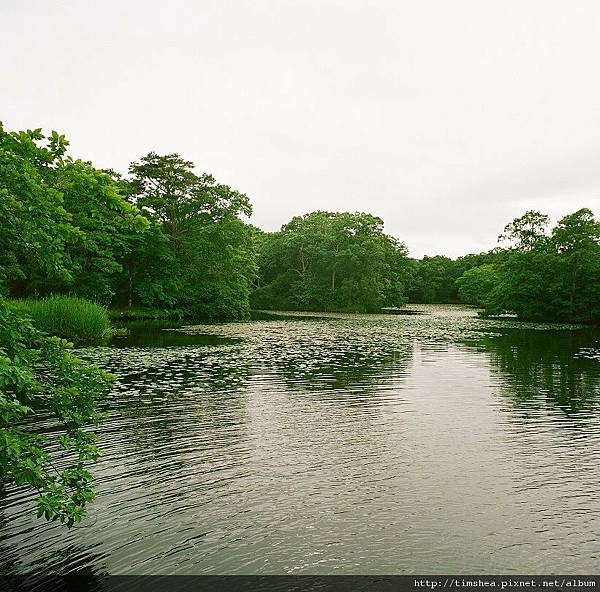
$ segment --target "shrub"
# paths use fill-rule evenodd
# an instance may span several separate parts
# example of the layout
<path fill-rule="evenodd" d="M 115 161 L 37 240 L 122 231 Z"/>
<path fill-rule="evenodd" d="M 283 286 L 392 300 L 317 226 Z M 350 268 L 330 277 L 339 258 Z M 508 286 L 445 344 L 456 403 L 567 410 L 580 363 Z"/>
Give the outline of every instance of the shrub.
<path fill-rule="evenodd" d="M 58 520 L 69 527 L 79 522 L 85 514 L 85 506 L 96 497 L 91 487 L 92 476 L 86 469 L 86 463 L 98 457 L 94 434 L 86 429 L 99 423 L 103 416 L 97 412 L 97 404 L 109 393 L 112 377 L 91 364 L 81 361 L 70 350 L 70 344 L 62 338 L 43 336 L 27 319 L 20 316 L 0 298 L 0 483 L 10 483 L 37 491 L 38 517 L 44 516 L 47 520 Z M 53 429 L 42 433 L 29 418 L 38 414 L 45 418 L 52 417 Z"/>
<path fill-rule="evenodd" d="M 110 322 L 106 309 L 95 303 L 81 298 L 69 296 L 52 296 L 44 299 L 20 301 L 26 303 L 26 312 L 31 318 L 35 327 L 45 333 L 76 341 L 82 341 L 100 338 L 110 334 Z"/>

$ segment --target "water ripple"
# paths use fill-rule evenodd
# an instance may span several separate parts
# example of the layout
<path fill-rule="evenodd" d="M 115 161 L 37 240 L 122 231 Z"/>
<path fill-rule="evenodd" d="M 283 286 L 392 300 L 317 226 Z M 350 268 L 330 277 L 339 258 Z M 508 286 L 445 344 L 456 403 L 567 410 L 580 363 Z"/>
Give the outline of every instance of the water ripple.
<path fill-rule="evenodd" d="M 427 314 L 401 317 L 354 315 L 277 315 L 255 322 L 188 326 L 164 338 L 156 328 L 122 340 L 118 347 L 85 348 L 79 351 L 119 377 L 109 400 L 110 418 L 98 431 L 103 455 L 94 468 L 99 495 L 86 522 L 69 532 L 35 520 L 31 512 L 31 494 L 12 488 L 1 498 L 0 567 L 6 573 L 31 571 L 110 573 L 394 573 L 595 572 L 600 551 L 593 533 L 600 531 L 600 337 L 598 331 L 572 327 L 556 328 L 477 319 L 472 310 L 455 307 L 424 307 Z"/>

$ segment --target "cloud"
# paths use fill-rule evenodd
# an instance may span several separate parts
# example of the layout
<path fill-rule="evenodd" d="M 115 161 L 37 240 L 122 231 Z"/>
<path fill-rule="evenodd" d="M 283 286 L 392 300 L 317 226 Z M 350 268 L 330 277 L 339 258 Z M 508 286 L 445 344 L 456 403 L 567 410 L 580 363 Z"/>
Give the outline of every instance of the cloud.
<path fill-rule="evenodd" d="M 442 253 L 453 255 L 490 248 L 505 224 L 531 206 L 557 217 L 582 205 L 599 208 L 600 174 L 595 159 L 600 149 L 600 83 L 597 72 L 600 44 L 595 25 L 600 17 L 600 5 L 586 0 L 567 7 L 557 0 L 527 0 L 517 3 L 484 3 L 472 0 L 450 2 L 293 0 L 211 2 L 98 2 L 82 1 L 13 3 L 5 9 L 0 27 L 1 103 L 5 125 L 10 128 L 51 127 L 67 134 L 75 154 L 125 172 L 129 162 L 151 150 L 181 153 L 217 178 L 248 193 L 254 204 L 254 224 L 272 231 L 296 214 L 318 209 L 369 211 L 384 218 L 387 230 L 405 241 L 413 255 Z"/>

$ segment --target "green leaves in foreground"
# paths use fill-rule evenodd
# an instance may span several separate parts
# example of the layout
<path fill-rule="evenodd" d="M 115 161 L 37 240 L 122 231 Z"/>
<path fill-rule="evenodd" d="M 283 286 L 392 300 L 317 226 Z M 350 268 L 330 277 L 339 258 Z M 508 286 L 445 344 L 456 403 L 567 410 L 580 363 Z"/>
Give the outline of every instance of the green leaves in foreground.
<path fill-rule="evenodd" d="M 96 497 L 91 486 L 93 478 L 86 468 L 86 464 L 97 459 L 99 452 L 95 444 L 96 435 L 85 430 L 98 424 L 104 416 L 97 409 L 98 403 L 108 394 L 113 378 L 96 367 L 77 358 L 70 349 L 71 343 L 56 337 L 44 337 L 28 321 L 6 307 L 6 303 L 0 299 L 0 478 L 3 482 L 31 488 L 38 493 L 38 517 L 44 516 L 48 520 L 59 521 L 69 527 L 81 521 L 85 514 L 86 505 Z M 40 433 L 40 425 L 43 420 L 45 433 Z M 35 415 L 35 423 L 29 420 Z"/>

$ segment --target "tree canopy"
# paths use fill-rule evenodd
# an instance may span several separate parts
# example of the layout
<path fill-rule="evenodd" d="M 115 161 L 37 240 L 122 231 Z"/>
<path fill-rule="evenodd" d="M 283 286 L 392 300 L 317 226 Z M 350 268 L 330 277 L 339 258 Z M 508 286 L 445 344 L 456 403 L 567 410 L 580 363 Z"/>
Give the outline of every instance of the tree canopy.
<path fill-rule="evenodd" d="M 126 262 L 127 277 L 140 279 L 138 295 L 147 305 L 176 305 L 204 317 L 243 318 L 249 314 L 249 300 L 250 288 L 256 274 L 255 257 L 250 229 L 239 217 L 252 214 L 248 197 L 224 184 L 218 184 L 210 174 L 195 174 L 193 163 L 182 159 L 178 154 L 160 155 L 150 153 L 130 166 L 129 198 L 157 228 L 154 232 L 165 236 L 166 240 L 159 236 L 150 244 L 146 241 L 138 241 L 132 256 Z M 148 277 L 148 264 L 153 260 L 162 262 L 155 276 Z"/>
<path fill-rule="evenodd" d="M 600 323 L 600 224 L 589 209 L 584 208 L 562 218 L 552 230 L 548 231 L 548 217 L 538 212 L 529 212 L 509 225 L 512 230 L 508 237 L 512 240 L 503 263 L 497 267 L 496 285 L 485 301 L 488 312 L 513 311 L 523 320 L 580 322 Z"/>
<path fill-rule="evenodd" d="M 46 137 L 40 129 L 9 133 L 0 127 L 0 292 L 13 297 L 41 297 L 52 294 L 69 293 L 115 307 L 142 305 L 148 307 L 185 309 L 189 314 L 214 318 L 242 318 L 248 315 L 250 287 L 256 275 L 256 264 L 251 229 L 240 219 L 252 213 L 248 196 L 217 182 L 210 174 L 195 172 L 193 164 L 176 154 L 162 156 L 152 152 L 131 165 L 128 177 L 94 167 L 91 163 L 73 159 L 68 153 L 68 141 L 55 131 Z"/>
<path fill-rule="evenodd" d="M 295 217 L 278 232 L 263 235 L 260 240 L 259 264 L 260 268 L 259 286 L 253 294 L 253 305 L 262 308 L 286 308 L 290 309 L 377 312 L 384 306 L 399 306 L 405 303 L 404 290 L 410 275 L 410 266 L 405 245 L 384 232 L 382 219 L 363 213 L 337 213 L 318 211 L 302 216 Z"/>
<path fill-rule="evenodd" d="M 126 177 L 69 156 L 67 139 L 55 131 L 46 137 L 40 129 L 8 133 L 0 125 L 0 293 L 14 297 L 41 297 L 53 294 L 73 294 L 116 308 L 146 307 L 179 310 L 191 315 L 212 318 L 246 318 L 252 307 L 374 312 L 386 306 L 400 306 L 406 302 L 437 303 L 465 302 L 485 307 L 488 312 L 514 311 L 523 319 L 597 322 L 598 314 L 598 224 L 590 210 L 583 209 L 566 216 L 551 230 L 548 215 L 532 210 L 506 225 L 500 239 L 503 245 L 491 251 L 452 259 L 441 255 L 410 259 L 405 244 L 384 232 L 382 219 L 366 213 L 317 211 L 293 218 L 276 233 L 264 233 L 244 221 L 252 212 L 248 197 L 204 172 L 197 172 L 195 164 L 176 153 L 163 155 L 151 152 L 131 164 Z"/>

